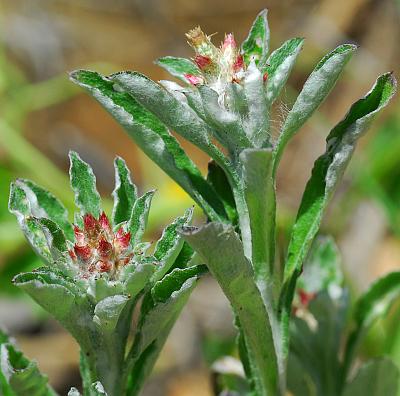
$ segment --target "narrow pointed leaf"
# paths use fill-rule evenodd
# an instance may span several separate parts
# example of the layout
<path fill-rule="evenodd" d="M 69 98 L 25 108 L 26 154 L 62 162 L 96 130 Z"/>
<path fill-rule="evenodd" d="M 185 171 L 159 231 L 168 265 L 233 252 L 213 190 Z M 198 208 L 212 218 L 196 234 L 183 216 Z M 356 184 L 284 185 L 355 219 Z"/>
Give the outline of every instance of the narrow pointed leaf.
<path fill-rule="evenodd" d="M 198 230 L 185 230 L 183 234 L 186 240 L 204 260 L 211 273 L 218 282 L 231 304 L 239 320 L 244 333 L 247 337 L 246 344 L 249 349 L 249 357 L 257 363 L 253 366 L 261 370 L 257 373 L 256 384 L 257 394 L 264 396 L 268 394 L 276 394 L 278 387 L 278 380 L 277 376 L 278 368 L 276 359 L 277 353 L 273 341 L 271 327 L 261 294 L 254 280 L 253 270 L 249 261 L 244 257 L 242 244 L 232 226 L 215 223 L 210 223 Z"/>
<path fill-rule="evenodd" d="M 0 345 L 0 394 L 6 396 L 57 396 L 48 383 L 48 378 L 40 372 L 35 362 L 30 361 L 18 350 L 14 344 L 5 338 Z"/>
<path fill-rule="evenodd" d="M 54 265 L 62 272 L 66 275 L 73 277 L 76 273 L 76 269 L 72 263 L 69 255 L 67 243 L 65 236 L 63 232 L 56 223 L 51 220 L 46 218 L 42 218 L 38 219 L 35 218 L 34 220 L 42 230 L 44 234 L 47 241 L 48 247 L 52 256 Z"/>
<path fill-rule="evenodd" d="M 347 341 L 344 360 L 345 364 L 345 373 L 350 369 L 358 346 L 367 332 L 376 320 L 385 315 L 392 305 L 400 296 L 400 272 L 392 272 L 375 281 L 361 297 L 356 302 L 353 314 L 355 325 Z"/>
<path fill-rule="evenodd" d="M 130 220 L 131 213 L 135 202 L 137 198 L 137 187 L 132 183 L 129 169 L 127 167 L 125 162 L 122 158 L 118 157 L 114 160 L 115 174 L 115 188 L 113 192 L 114 204 L 112 219 L 114 225 Z"/>
<path fill-rule="evenodd" d="M 268 53 L 269 49 L 269 44 L 270 34 L 267 17 L 268 10 L 264 9 L 259 13 L 254 22 L 251 28 L 248 36 L 242 44 L 241 47 L 244 58 L 246 64 L 250 64 L 251 60 L 255 60 L 256 64 L 260 63 L 264 63 L 267 58 Z"/>
<path fill-rule="evenodd" d="M 101 202 L 99 194 L 96 187 L 96 178 L 91 167 L 80 158 L 78 154 L 74 152 L 70 152 L 69 156 L 70 158 L 70 170 L 71 186 L 75 195 L 75 202 L 82 214 L 91 214 L 96 217 L 99 217 L 101 210 Z"/>
<path fill-rule="evenodd" d="M 138 337 L 131 352 L 131 357 L 137 359 L 146 349 L 161 334 L 165 328 L 171 328 L 175 322 L 202 272 L 200 267 L 191 267 L 193 268 L 181 269 L 178 268 L 174 270 L 163 279 L 156 283 L 150 293 L 146 296 L 141 309 Z"/>
<path fill-rule="evenodd" d="M 240 160 L 243 170 L 243 179 L 245 196 L 250 218 L 250 222 L 252 246 L 252 263 L 257 280 L 265 283 L 270 280 L 274 272 L 275 242 L 275 228 L 276 206 L 275 187 L 272 175 L 272 150 L 268 149 L 246 149 L 240 155 Z"/>
<path fill-rule="evenodd" d="M 276 147 L 274 168 L 275 172 L 285 147 L 288 142 L 298 131 L 311 116 L 328 95 L 335 85 L 343 69 L 350 59 L 357 47 L 355 45 L 345 44 L 338 47 L 330 53 L 323 57 L 305 83 L 286 119 L 284 124 Z"/>
<path fill-rule="evenodd" d="M 161 279 L 171 268 L 178 256 L 182 248 L 184 241 L 178 231 L 184 227 L 190 224 L 193 214 L 193 207 L 186 212 L 184 216 L 178 218 L 172 223 L 165 228 L 161 237 L 157 242 L 154 253 L 154 256 L 159 262 L 157 269 L 152 279 L 153 282 Z"/>
<path fill-rule="evenodd" d="M 343 396 L 363 396 L 367 395 L 370 396 L 395 396 L 398 394 L 399 380 L 399 371 L 396 365 L 389 358 L 378 358 L 367 362 L 360 369 L 355 377 L 346 387 L 343 393 Z"/>
<path fill-rule="evenodd" d="M 287 41 L 279 48 L 273 52 L 268 59 L 265 69 L 267 73 L 266 92 L 266 96 L 269 106 L 275 101 L 281 92 L 287 81 L 298 56 L 302 48 L 304 41 L 302 38 L 294 38 Z"/>
<path fill-rule="evenodd" d="M 217 161 L 223 161 L 223 155 L 212 143 L 209 136 L 210 131 L 206 123 L 188 106 L 178 100 L 166 90 L 158 84 L 141 74 L 136 72 L 121 72 L 111 76 L 112 80 L 124 91 L 128 93 L 144 107 L 158 118 L 161 122 L 204 151 Z"/>
<path fill-rule="evenodd" d="M 55 222 L 64 232 L 67 238 L 71 240 L 73 239 L 73 230 L 68 218 L 68 212 L 64 206 L 53 194 L 37 185 L 31 181 L 22 179 L 18 179 L 16 182 L 17 186 L 23 189 L 29 202 L 31 215 L 38 217 L 45 217 Z"/>
<path fill-rule="evenodd" d="M 248 114 L 245 120 L 245 128 L 247 135 L 252 143 L 252 146 L 257 148 L 265 146 L 271 146 L 269 127 L 269 111 L 266 98 L 263 76 L 259 69 L 255 65 L 255 63 L 251 63 L 246 73 L 244 80 L 244 93 L 247 105 L 248 105 Z"/>
<path fill-rule="evenodd" d="M 121 125 L 129 135 L 150 159 L 151 159 L 185 190 L 204 210 L 211 219 L 220 220 L 225 217 L 223 207 L 220 201 L 216 198 L 213 190 L 204 179 L 196 166 L 187 156 L 175 138 L 171 135 L 167 129 L 155 116 L 136 101 L 131 95 L 116 88 L 113 81 L 97 73 L 83 70 L 79 70 L 71 73 L 71 80 L 86 89 Z"/>
<path fill-rule="evenodd" d="M 213 160 L 208 163 L 208 168 L 207 179 L 214 188 L 223 203 L 226 212 L 232 224 L 236 224 L 238 220 L 237 215 L 235 202 L 231 187 L 225 173 L 218 164 L 216 164 Z"/>
<path fill-rule="evenodd" d="M 42 229 L 32 217 L 30 202 L 24 190 L 15 183 L 11 184 L 9 203 L 9 211 L 15 215 L 22 230 L 26 238 L 34 250 L 45 263 L 52 263 L 52 257 L 48 246 L 47 241 Z"/>
<path fill-rule="evenodd" d="M 290 240 L 284 276 L 284 286 L 281 296 L 281 302 L 286 308 L 281 312 L 289 317 L 296 281 L 301 272 L 302 266 L 315 236 L 318 231 L 324 211 L 354 151 L 358 139 L 365 133 L 373 119 L 380 110 L 386 106 L 394 94 L 396 83 L 390 72 L 379 77 L 371 91 L 363 98 L 356 102 L 345 117 L 331 132 L 327 138 L 327 148 L 325 153 L 316 160 L 311 176 L 305 189 Z"/>
<path fill-rule="evenodd" d="M 169 72 L 172 76 L 176 77 L 185 82 L 188 83 L 188 81 L 185 77 L 186 74 L 194 75 L 200 77 L 201 73 L 197 66 L 191 61 L 189 59 L 169 56 L 167 56 L 158 59 L 155 63 L 163 68 Z"/>
<path fill-rule="evenodd" d="M 131 217 L 128 224 L 128 229 L 131 234 L 131 245 L 134 246 L 141 241 L 146 228 L 152 199 L 155 193 L 155 189 L 146 193 L 142 196 L 136 200 L 132 210 Z"/>

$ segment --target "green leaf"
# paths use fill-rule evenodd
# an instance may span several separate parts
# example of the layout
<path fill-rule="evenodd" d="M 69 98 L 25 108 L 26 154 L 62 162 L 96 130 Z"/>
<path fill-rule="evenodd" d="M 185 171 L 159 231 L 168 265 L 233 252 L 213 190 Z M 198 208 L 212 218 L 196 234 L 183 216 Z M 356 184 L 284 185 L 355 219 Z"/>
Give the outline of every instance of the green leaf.
<path fill-rule="evenodd" d="M 93 321 L 99 326 L 99 330 L 103 333 L 111 334 L 115 329 L 117 325 L 119 319 L 122 312 L 130 298 L 130 297 L 123 295 L 116 295 L 107 297 L 99 302 L 96 306 L 94 312 L 94 316 Z"/>
<path fill-rule="evenodd" d="M 229 219 L 232 224 L 237 224 L 238 221 L 235 202 L 231 187 L 225 173 L 217 163 L 212 159 L 208 164 L 208 168 L 207 179 L 214 189 L 223 203 L 224 207 Z"/>
<path fill-rule="evenodd" d="M 246 102 L 248 106 L 248 114 L 245 120 L 244 125 L 247 135 L 252 143 L 252 146 L 258 148 L 267 146 L 271 146 L 269 126 L 269 114 L 265 92 L 263 76 L 259 69 L 255 65 L 254 63 L 251 63 L 247 70 L 244 80 L 244 89 L 243 89 Z"/>
<path fill-rule="evenodd" d="M 218 93 L 214 90 L 206 85 L 202 85 L 198 87 L 199 94 L 200 92 L 206 122 L 213 127 L 210 131 L 220 143 L 228 149 L 232 153 L 240 152 L 242 148 L 250 147 L 251 143 L 247 137 L 242 126 L 240 118 L 238 115 L 222 107 L 219 103 Z"/>
<path fill-rule="evenodd" d="M 15 183 L 12 183 L 10 188 L 9 211 L 15 215 L 22 230 L 26 238 L 40 258 L 46 263 L 51 263 L 52 259 L 46 238 L 41 228 L 31 216 L 31 207 L 25 191 Z"/>
<path fill-rule="evenodd" d="M 304 42 L 304 38 L 294 38 L 287 41 L 270 55 L 266 63 L 265 71 L 268 73 L 266 87 L 266 97 L 269 107 L 276 100 L 286 83 L 298 56 L 302 48 Z"/>
<path fill-rule="evenodd" d="M 378 112 L 387 105 L 394 93 L 396 81 L 390 72 L 379 77 L 373 88 L 366 96 L 355 103 L 345 117 L 331 132 L 327 138 L 327 148 L 325 153 L 315 161 L 311 177 L 306 186 L 289 243 L 287 259 L 285 266 L 284 285 L 281 295 L 282 312 L 285 317 L 282 322 L 284 327 L 283 331 L 287 332 L 287 327 L 296 281 L 301 272 L 302 266 L 314 238 L 319 228 L 324 211 L 354 151 L 358 139 L 363 135 Z"/>
<path fill-rule="evenodd" d="M 53 194 L 37 185 L 31 181 L 22 179 L 18 179 L 15 183 L 17 186 L 24 190 L 30 206 L 30 214 L 36 217 L 45 217 L 55 222 L 63 231 L 69 240 L 73 240 L 73 229 L 68 219 L 68 212 L 64 206 Z"/>
<path fill-rule="evenodd" d="M 305 378 L 311 378 L 319 396 L 333 396 L 340 395 L 341 384 L 340 379 L 340 375 L 341 363 L 339 354 L 341 347 L 343 333 L 346 326 L 346 321 L 349 304 L 348 293 L 342 293 L 340 297 L 332 300 L 327 292 L 322 292 L 315 297 L 309 304 L 301 317 L 294 316 L 292 320 L 291 329 L 291 337 L 289 361 L 292 355 L 296 357 L 301 364 L 302 370 L 305 374 Z M 296 373 L 288 371 L 288 378 L 293 377 Z"/>
<path fill-rule="evenodd" d="M 16 347 L 8 338 L 6 334 L 0 330 L 1 341 L 0 344 L 0 394 L 6 396 L 57 396 L 48 383 L 48 378 L 39 371 L 36 363 L 28 360 Z"/>
<path fill-rule="evenodd" d="M 65 236 L 63 232 L 56 223 L 51 220 L 46 218 L 42 218 L 38 219 L 35 218 L 34 220 L 42 230 L 46 238 L 49 249 L 51 254 L 54 261 L 54 265 L 62 272 L 66 275 L 72 277 L 76 275 L 77 271 L 75 266 L 71 262 L 68 250 L 67 243 Z"/>
<path fill-rule="evenodd" d="M 223 220 L 225 216 L 222 204 L 216 197 L 215 193 L 202 176 L 200 171 L 187 156 L 177 141 L 169 132 L 165 126 L 152 113 L 148 111 L 131 96 L 117 88 L 113 81 L 94 72 L 79 70 L 71 73 L 71 80 L 86 89 L 121 125 L 147 156 L 151 159 L 185 190 L 203 209 L 212 220 Z"/>
<path fill-rule="evenodd" d="M 202 74 L 201 73 L 197 66 L 191 61 L 185 58 L 174 57 L 170 56 L 166 56 L 156 60 L 155 63 L 163 68 L 169 72 L 173 76 L 178 78 L 186 83 L 188 82 L 184 75 L 188 74 L 199 76 Z"/>
<path fill-rule="evenodd" d="M 277 143 L 275 151 L 274 168 L 275 172 L 287 143 L 297 132 L 311 116 L 328 95 L 336 83 L 343 69 L 350 59 L 357 47 L 355 45 L 345 44 L 338 47 L 330 53 L 323 57 L 305 83 L 292 108 L 287 116 Z"/>
<path fill-rule="evenodd" d="M 400 272 L 392 272 L 380 278 L 371 284 L 368 289 L 356 302 L 353 314 L 355 325 L 347 341 L 344 359 L 344 376 L 350 370 L 357 348 L 365 335 L 375 321 L 386 314 L 393 302 L 400 297 Z"/>
<path fill-rule="evenodd" d="M 87 163 L 83 161 L 76 152 L 71 151 L 69 154 L 70 160 L 70 170 L 71 186 L 75 194 L 75 202 L 82 214 L 91 214 L 98 219 L 101 211 L 101 203 L 100 196 L 96 188 L 96 179 L 92 169 Z"/>
<path fill-rule="evenodd" d="M 288 359 L 288 366 L 287 370 L 288 374 L 287 379 L 288 383 L 287 385 L 288 389 L 293 396 L 317 396 L 317 392 L 316 387 L 312 379 L 308 373 L 304 369 L 301 357 L 297 357 L 296 355 L 291 353 Z"/>
<path fill-rule="evenodd" d="M 226 164 L 224 156 L 211 141 L 209 135 L 211 132 L 207 124 L 186 104 L 180 101 L 173 95 L 161 86 L 140 73 L 134 72 L 120 72 L 109 77 L 117 84 L 119 88 L 128 93 L 144 107 L 153 114 L 164 124 L 198 147 L 214 159 L 222 166 Z"/>
<path fill-rule="evenodd" d="M 133 207 L 137 197 L 137 187 L 131 182 L 130 172 L 126 165 L 125 161 L 121 158 L 117 157 L 114 162 L 115 172 L 115 188 L 112 194 L 114 199 L 114 204 L 112 218 L 113 224 L 116 225 L 130 219 Z"/>
<path fill-rule="evenodd" d="M 275 228 L 276 206 L 275 187 L 272 175 L 272 150 L 268 149 L 246 149 L 240 155 L 240 160 L 242 167 L 244 190 L 247 205 L 249 213 L 252 245 L 252 263 L 257 281 L 265 284 L 270 280 L 274 273 L 275 253 Z"/>
<path fill-rule="evenodd" d="M 170 330 L 178 317 L 197 281 L 199 277 L 204 271 L 204 267 L 199 266 L 183 269 L 177 268 L 165 277 L 156 283 L 153 288 L 144 298 L 140 314 L 138 331 L 135 337 L 135 341 L 129 355 L 129 359 L 134 370 L 131 375 L 136 376 L 140 373 L 141 381 L 148 375 L 154 362 L 162 347 Z M 142 354 L 147 355 L 147 351 L 150 346 L 152 350 L 145 359 Z M 138 387 L 138 383 L 131 385 L 132 389 Z M 139 363 L 145 367 L 134 367 Z"/>
<path fill-rule="evenodd" d="M 150 284 L 150 280 L 156 269 L 157 263 L 144 263 L 137 265 L 135 264 L 131 266 L 126 267 L 127 270 L 131 270 L 124 275 L 126 278 L 125 282 L 125 286 L 126 292 L 130 294 L 132 298 L 136 298 L 138 294 L 144 290 L 147 284 Z"/>
<path fill-rule="evenodd" d="M 157 269 L 152 279 L 153 282 L 161 279 L 171 268 L 178 256 L 182 248 L 184 241 L 178 231 L 184 227 L 190 224 L 193 214 L 193 207 L 192 209 L 187 210 L 184 216 L 179 217 L 165 228 L 161 237 L 157 242 L 155 247 L 154 256 L 158 261 Z"/>
<path fill-rule="evenodd" d="M 159 281 L 157 281 L 151 291 L 154 303 L 163 303 L 167 301 L 171 296 L 173 292 L 180 289 L 185 281 L 190 278 L 194 277 L 198 277 L 206 273 L 207 273 L 207 268 L 203 265 L 198 265 L 187 268 L 176 268 L 172 271 L 166 275 Z"/>
<path fill-rule="evenodd" d="M 314 243 L 309 256 L 305 262 L 303 272 L 298 281 L 298 287 L 311 294 L 318 293 L 322 291 L 328 291 L 329 295 L 334 299 L 335 295 L 341 292 L 343 281 L 343 275 L 340 268 L 341 262 L 339 251 L 332 237 L 319 237 Z"/>
<path fill-rule="evenodd" d="M 260 292 L 254 280 L 254 274 L 250 263 L 243 254 L 243 246 L 232 226 L 218 223 L 210 223 L 197 230 L 186 229 L 183 234 L 185 239 L 204 260 L 211 273 L 218 282 L 231 304 L 238 318 L 246 340 L 246 344 L 249 350 L 249 358 L 255 362 L 254 366 L 259 370 L 255 379 L 258 395 L 276 394 L 278 387 L 278 371 L 277 352 L 274 343 L 271 326 L 268 320 L 268 315 Z"/>
<path fill-rule="evenodd" d="M 346 387 L 343 393 L 343 396 L 366 396 L 364 395 L 373 396 L 396 396 L 397 394 L 399 383 L 399 371 L 396 365 L 389 358 L 378 358 L 369 361 L 362 366 L 355 377 Z"/>
<path fill-rule="evenodd" d="M 255 60 L 256 64 L 260 63 L 263 64 L 267 58 L 268 53 L 269 49 L 269 44 L 270 34 L 267 17 L 268 11 L 266 8 L 259 13 L 254 22 L 251 28 L 248 36 L 242 44 L 241 48 L 246 64 L 250 64 L 251 60 Z"/>
<path fill-rule="evenodd" d="M 147 226 L 148 217 L 153 196 L 154 196 L 155 190 L 151 190 L 136 200 L 132 210 L 131 217 L 128 224 L 128 229 L 131 233 L 131 245 L 134 246 L 140 242 Z"/>
<path fill-rule="evenodd" d="M 87 296 L 82 294 L 79 288 L 69 280 L 60 274 L 56 274 L 54 270 L 42 269 L 34 272 L 17 275 L 14 279 L 15 285 L 19 287 L 29 294 L 34 300 L 57 320 L 73 335 L 83 349 L 87 350 L 91 350 L 92 341 L 95 337 L 95 329 L 92 320 L 92 313 L 94 309 Z"/>

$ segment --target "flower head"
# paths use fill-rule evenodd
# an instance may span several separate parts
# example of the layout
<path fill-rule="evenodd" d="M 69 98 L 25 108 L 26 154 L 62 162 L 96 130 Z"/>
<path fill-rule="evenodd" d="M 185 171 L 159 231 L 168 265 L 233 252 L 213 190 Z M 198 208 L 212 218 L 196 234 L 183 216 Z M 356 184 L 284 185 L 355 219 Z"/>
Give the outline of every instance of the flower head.
<path fill-rule="evenodd" d="M 195 56 L 193 61 L 200 70 L 201 76 L 195 76 L 191 74 L 184 75 L 189 83 L 195 86 L 201 84 L 207 84 L 221 95 L 225 93 L 226 85 L 233 82 L 240 83 L 244 77 L 246 66 L 242 55 L 239 50 L 233 34 L 232 33 L 226 34 L 224 40 L 218 48 L 211 42 L 211 36 L 207 36 L 200 27 L 196 27 L 187 33 L 188 43 L 195 51 Z"/>
<path fill-rule="evenodd" d="M 92 214 L 85 214 L 83 218 L 83 230 L 76 225 L 74 227 L 75 242 L 73 247 L 69 252 L 71 258 L 79 267 L 80 275 L 84 278 L 106 272 L 114 277 L 120 268 L 126 265 L 133 258 L 133 253 L 130 247 L 131 233 L 125 231 L 122 225 L 117 232 L 113 232 L 111 228 L 110 221 L 103 211 L 97 220 Z"/>

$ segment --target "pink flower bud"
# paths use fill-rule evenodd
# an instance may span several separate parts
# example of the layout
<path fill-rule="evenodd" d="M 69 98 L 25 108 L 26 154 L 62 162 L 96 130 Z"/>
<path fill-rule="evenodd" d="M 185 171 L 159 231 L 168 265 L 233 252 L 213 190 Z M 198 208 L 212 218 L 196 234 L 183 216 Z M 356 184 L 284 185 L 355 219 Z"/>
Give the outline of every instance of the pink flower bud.
<path fill-rule="evenodd" d="M 112 253 L 113 247 L 108 241 L 103 238 L 99 241 L 97 249 L 101 257 L 106 258 L 110 257 Z"/>
<path fill-rule="evenodd" d="M 117 249 L 118 247 L 121 251 L 122 250 L 126 249 L 129 245 L 131 238 L 131 233 L 129 232 L 125 233 L 122 227 L 117 231 L 117 232 L 115 236 L 115 244 Z"/>
<path fill-rule="evenodd" d="M 265 72 L 263 76 L 263 82 L 266 82 L 268 78 L 268 72 Z"/>
<path fill-rule="evenodd" d="M 70 257 L 71 257 L 72 260 L 76 261 L 77 259 L 77 257 L 74 251 L 73 250 L 69 250 L 68 252 Z"/>
<path fill-rule="evenodd" d="M 197 55 L 196 56 L 194 59 L 194 61 L 198 67 L 202 70 L 203 70 L 210 66 L 212 62 L 211 58 L 209 56 Z"/>
<path fill-rule="evenodd" d="M 97 221 L 92 214 L 85 214 L 83 218 L 84 224 L 84 228 L 85 232 L 92 236 L 96 231 L 97 225 L 98 227 L 98 223 Z"/>
<path fill-rule="evenodd" d="M 102 273 L 107 272 L 109 272 L 112 268 L 112 264 L 110 262 L 104 261 L 98 261 L 96 265 L 97 270 Z"/>
<path fill-rule="evenodd" d="M 83 246 L 80 246 L 76 244 L 74 246 L 74 251 L 77 257 L 82 260 L 85 261 L 89 260 L 89 259 L 91 256 L 92 252 L 91 248 L 87 245 Z"/>
<path fill-rule="evenodd" d="M 184 76 L 190 84 L 195 85 L 193 86 L 198 85 L 203 83 L 203 79 L 200 77 L 196 76 L 192 74 L 185 74 Z"/>
<path fill-rule="evenodd" d="M 104 230 L 108 232 L 111 232 L 111 227 L 110 222 L 107 216 L 104 211 L 103 211 L 100 216 L 98 221 L 100 225 L 100 227 Z"/>
<path fill-rule="evenodd" d="M 234 40 L 234 36 L 232 33 L 228 33 L 230 34 L 225 35 L 224 41 L 222 45 L 222 50 L 224 50 L 228 48 L 236 49 L 237 45 L 235 39 Z"/>
<path fill-rule="evenodd" d="M 85 243 L 85 236 L 83 232 L 80 228 L 75 225 L 74 228 L 74 232 L 75 240 L 78 245 L 84 245 Z"/>
<path fill-rule="evenodd" d="M 313 300 L 315 297 L 315 293 L 308 293 L 304 290 L 302 289 L 298 289 L 298 293 L 301 304 L 305 307 L 307 307 L 311 300 Z"/>
<path fill-rule="evenodd" d="M 244 68 L 244 62 L 243 57 L 242 55 L 238 55 L 233 66 L 234 73 L 235 72 L 237 72 Z"/>

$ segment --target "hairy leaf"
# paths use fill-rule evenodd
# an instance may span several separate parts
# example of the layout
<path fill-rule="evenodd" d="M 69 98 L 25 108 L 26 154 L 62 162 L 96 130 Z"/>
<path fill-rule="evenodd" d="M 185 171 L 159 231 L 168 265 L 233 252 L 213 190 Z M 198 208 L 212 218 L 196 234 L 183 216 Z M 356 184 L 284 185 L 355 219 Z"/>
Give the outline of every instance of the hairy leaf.
<path fill-rule="evenodd" d="M 33 248 L 34 250 L 45 263 L 52 263 L 52 257 L 48 246 L 47 241 L 42 229 L 32 217 L 32 212 L 29 200 L 25 191 L 15 183 L 12 183 L 10 188 L 9 211 L 15 215 L 26 238 Z"/>
<path fill-rule="evenodd" d="M 336 83 L 343 69 L 350 59 L 357 47 L 355 45 L 345 44 L 338 47 L 330 53 L 323 57 L 305 83 L 286 119 L 281 132 L 275 151 L 274 170 L 275 172 L 287 143 L 297 132 L 311 116 L 328 95 Z"/>
<path fill-rule="evenodd" d="M 251 63 L 247 70 L 244 80 L 244 94 L 248 109 L 248 114 L 245 120 L 245 124 L 244 128 L 252 144 L 252 146 L 258 148 L 267 146 L 271 146 L 269 126 L 269 112 L 266 99 L 263 75 L 255 65 L 255 63 Z"/>
<path fill-rule="evenodd" d="M 193 207 L 192 209 L 187 210 L 184 216 L 178 218 L 172 223 L 165 228 L 161 237 L 157 242 L 154 253 L 154 256 L 159 262 L 157 269 L 152 279 L 152 281 L 160 280 L 171 268 L 178 256 L 182 248 L 184 241 L 178 231 L 185 226 L 189 225 L 193 215 Z"/>
<path fill-rule="evenodd" d="M 130 219 L 128 225 L 128 229 L 131 233 L 131 245 L 134 246 L 141 241 L 146 228 L 149 213 L 152 199 L 156 190 L 151 190 L 136 200 L 132 210 Z"/>
<path fill-rule="evenodd" d="M 8 338 L 6 334 L 0 330 L 0 335 L 2 339 L 0 343 L 0 394 L 6 396 L 57 396 L 48 383 L 48 378 L 39 371 L 36 362 L 29 361 L 16 347 Z"/>
<path fill-rule="evenodd" d="M 268 11 L 266 8 L 259 13 L 254 22 L 251 28 L 248 36 L 242 44 L 241 47 L 244 58 L 246 64 L 250 64 L 251 60 L 255 60 L 256 64 L 260 63 L 263 64 L 267 58 L 268 53 L 269 49 L 269 44 L 270 34 L 267 17 Z"/>
<path fill-rule="evenodd" d="M 71 80 L 86 89 L 121 125 L 147 156 L 151 159 L 185 190 L 203 209 L 212 220 L 222 220 L 225 216 L 222 204 L 216 197 L 213 190 L 204 179 L 196 166 L 187 156 L 177 141 L 169 132 L 163 123 L 141 105 L 129 94 L 117 88 L 113 81 L 97 73 L 83 70 L 79 70 L 71 73 Z"/>
<path fill-rule="evenodd" d="M 121 158 L 117 157 L 114 162 L 115 172 L 115 188 L 113 192 L 114 202 L 113 212 L 112 217 L 114 226 L 130 219 L 133 207 L 137 197 L 137 187 L 131 182 L 130 172 L 126 165 L 125 161 Z"/>
<path fill-rule="evenodd" d="M 37 217 L 45 217 L 55 222 L 63 231 L 69 240 L 73 240 L 73 230 L 68 218 L 68 212 L 62 203 L 52 194 L 48 191 L 29 180 L 19 179 L 15 182 L 17 186 L 24 190 L 30 206 L 30 214 Z"/>
<path fill-rule="evenodd" d="M 285 327 L 288 319 L 296 281 L 301 272 L 302 266 L 314 238 L 318 231 L 325 208 L 353 153 L 358 139 L 364 134 L 376 114 L 387 105 L 394 93 L 396 84 L 392 74 L 388 73 L 379 77 L 373 88 L 365 97 L 354 104 L 346 116 L 331 132 L 327 138 L 327 148 L 325 153 L 316 160 L 311 177 L 306 186 L 300 206 L 295 224 L 293 228 L 288 249 L 287 261 L 285 265 L 284 282 L 281 303 L 285 308 L 282 312 L 287 317 L 283 321 Z"/>
<path fill-rule="evenodd" d="M 254 359 L 255 365 L 258 369 L 255 380 L 258 394 L 265 396 L 268 392 L 274 395 L 278 389 L 277 366 L 277 352 L 273 339 L 271 326 L 261 294 L 254 280 L 253 270 L 248 260 L 244 257 L 242 244 L 232 226 L 215 223 L 210 223 L 196 231 L 188 229 L 184 232 L 185 239 L 204 260 L 210 271 L 217 281 L 229 300 L 240 322 L 241 327 L 246 335 L 246 344 L 250 351 L 250 359 Z"/>
<path fill-rule="evenodd" d="M 274 270 L 275 244 L 275 228 L 276 206 L 275 187 L 272 175 L 272 151 L 269 149 L 246 149 L 240 155 L 240 160 L 243 170 L 243 177 L 244 189 L 250 220 L 252 247 L 252 263 L 257 281 L 264 283 L 271 280 Z"/>
<path fill-rule="evenodd" d="M 279 48 L 273 52 L 269 57 L 264 71 L 267 72 L 266 96 L 269 107 L 276 100 L 286 83 L 291 71 L 302 48 L 304 42 L 304 38 L 294 38 L 287 41 Z"/>
<path fill-rule="evenodd" d="M 183 81 L 187 83 L 189 81 L 185 77 L 186 73 L 187 74 L 198 76 L 202 74 L 201 73 L 197 66 L 191 61 L 185 58 L 174 57 L 170 56 L 166 56 L 158 59 L 155 63 L 163 68 L 169 72 L 173 76 L 178 78 Z"/>
<path fill-rule="evenodd" d="M 75 194 L 75 202 L 82 214 L 91 214 L 96 217 L 99 217 L 101 210 L 101 202 L 99 194 L 96 187 L 96 178 L 91 167 L 79 157 L 78 153 L 70 151 L 69 155 L 70 159 L 70 170 L 71 186 Z"/>

